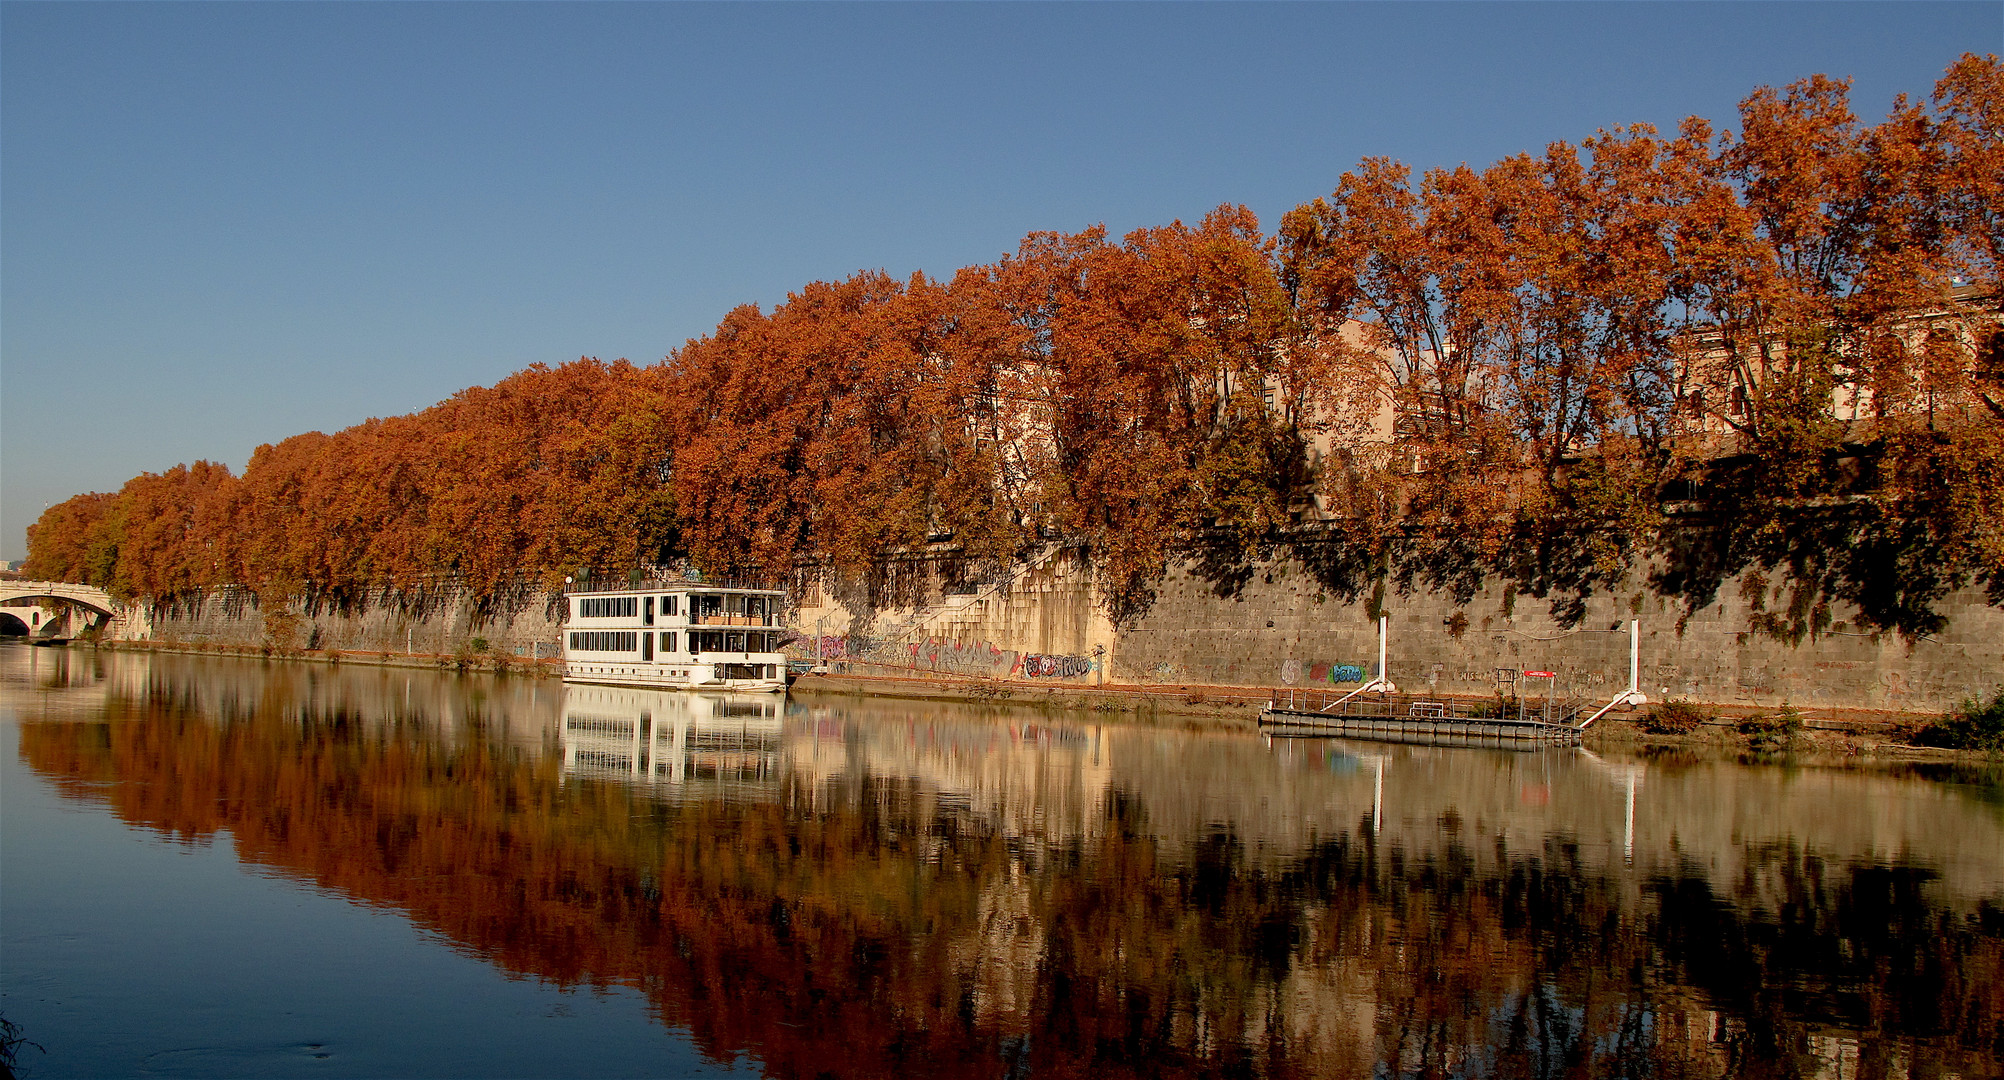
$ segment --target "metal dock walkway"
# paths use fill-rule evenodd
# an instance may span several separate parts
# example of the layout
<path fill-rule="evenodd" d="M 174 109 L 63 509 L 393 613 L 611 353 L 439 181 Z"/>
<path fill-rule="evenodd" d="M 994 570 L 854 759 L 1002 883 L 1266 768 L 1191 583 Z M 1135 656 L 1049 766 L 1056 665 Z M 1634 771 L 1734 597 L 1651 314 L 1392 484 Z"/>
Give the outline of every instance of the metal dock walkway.
<path fill-rule="evenodd" d="M 1401 695 L 1387 677 L 1387 616 L 1378 619 L 1378 661 L 1373 679 L 1339 697 L 1322 691 L 1286 691 L 1285 701 L 1277 694 L 1259 716 L 1261 730 L 1274 735 L 1340 735 L 1382 741 L 1439 745 L 1492 746 L 1567 745 L 1580 743 L 1584 731 L 1614 708 L 1633 708 L 1648 702 L 1639 689 L 1640 620 L 1629 620 L 1629 677 L 1627 687 L 1596 709 L 1555 671 L 1523 671 L 1523 677 L 1549 680 L 1547 696 L 1541 699 L 1518 696 L 1508 701 L 1452 701 Z"/>
<path fill-rule="evenodd" d="M 1520 704 L 1517 716 L 1478 715 L 1490 706 L 1485 703 L 1455 702 L 1387 695 L 1318 702 L 1291 695 L 1285 700 L 1277 699 L 1259 714 L 1260 729 L 1274 735 L 1340 735 L 1381 741 L 1435 745 L 1492 746 L 1503 744 L 1577 744 L 1584 729 L 1571 721 L 1583 710 L 1577 702 L 1547 702 L 1535 708 Z"/>

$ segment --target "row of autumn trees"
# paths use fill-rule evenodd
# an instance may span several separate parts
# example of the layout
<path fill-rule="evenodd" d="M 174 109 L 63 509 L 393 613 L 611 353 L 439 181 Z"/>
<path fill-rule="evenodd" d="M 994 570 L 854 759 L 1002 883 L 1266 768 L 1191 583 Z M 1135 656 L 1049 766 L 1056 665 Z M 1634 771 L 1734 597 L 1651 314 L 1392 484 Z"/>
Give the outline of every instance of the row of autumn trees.
<path fill-rule="evenodd" d="M 554 370 L 536 366 L 488 388 L 472 388 L 415 415 L 373 420 L 330 435 L 312 432 L 258 448 L 241 478 L 208 461 L 133 478 L 118 493 L 81 495 L 48 509 L 30 532 L 27 574 L 96 584 L 121 597 L 167 602 L 226 584 L 338 603 L 360 601 L 380 587 L 414 589 L 451 576 L 490 596 L 516 582 L 527 567 L 626 566 L 651 556 L 676 527 L 668 484 L 664 372 L 584 360 Z"/>
<path fill-rule="evenodd" d="M 1997 330 L 2004 181 L 2004 67 L 1972 54 L 1952 65 L 1926 104 L 1900 100 L 1882 123 L 1859 122 L 1842 83 L 1818 77 L 1748 96 L 1732 133 L 1692 118 L 1672 137 L 1640 125 L 1494 163 L 1414 175 L 1396 162 L 1368 159 L 1269 236 L 1243 207 L 1111 240 L 1102 229 L 1030 235 L 1015 254 L 942 280 L 871 273 L 806 286 L 770 312 L 746 305 L 651 369 L 592 361 L 524 372 L 417 414 L 260 448 L 242 478 L 202 462 L 53 507 L 31 531 L 31 571 L 157 599 L 221 584 L 339 599 L 451 575 L 486 593 L 528 576 L 612 572 L 685 554 L 712 573 L 776 573 L 813 561 L 862 576 L 943 537 L 965 556 L 1007 558 L 1051 537 L 1074 543 L 1100 574 L 1116 617 L 1144 610 L 1170 559 L 1190 556 L 1227 586 L 1275 544 L 1290 546 L 1340 595 L 1388 581 L 1464 592 L 1496 575 L 1572 614 L 1652 553 L 1655 586 L 1696 606 L 1748 568 L 1794 584 L 1769 629 L 1799 635 L 1829 621 L 1832 600 L 1856 604 L 1865 625 L 1922 634 L 1940 624 L 1932 602 L 1972 579 L 2004 597 L 2004 366 Z"/>

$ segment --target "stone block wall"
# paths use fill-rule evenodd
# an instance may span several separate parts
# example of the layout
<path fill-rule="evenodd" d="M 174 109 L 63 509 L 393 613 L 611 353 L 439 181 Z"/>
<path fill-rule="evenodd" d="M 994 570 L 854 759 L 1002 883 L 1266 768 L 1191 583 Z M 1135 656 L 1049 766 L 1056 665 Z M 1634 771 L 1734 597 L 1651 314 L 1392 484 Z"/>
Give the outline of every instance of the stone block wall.
<path fill-rule="evenodd" d="M 846 606 L 831 589 L 815 589 L 795 607 L 795 624 L 806 640 L 802 655 L 848 662 L 851 672 L 869 674 L 936 674 L 1080 684 L 1103 681 L 1104 662 L 1115 646 L 1114 629 L 1099 607 L 1092 580 L 1073 552 L 1053 547 L 1032 558 L 1005 581 L 981 585 L 965 595 L 932 595 L 925 607 L 873 609 Z"/>
<path fill-rule="evenodd" d="M 542 593 L 525 595 L 511 609 L 481 611 L 465 591 L 449 588 L 420 603 L 399 603 L 396 597 L 379 593 L 368 603 L 349 610 L 301 605 L 298 601 L 262 605 L 250 594 L 219 590 L 190 605 L 151 607 L 143 630 L 127 635 L 165 645 L 217 645 L 293 649 L 450 655 L 470 651 L 480 638 L 491 652 L 532 658 L 556 656 L 563 610 Z"/>
<path fill-rule="evenodd" d="M 1560 626 L 1542 601 L 1489 587 L 1462 605 L 1440 594 L 1387 595 L 1389 679 L 1410 692 L 1485 696 L 1515 690 L 1542 697 L 1553 684 L 1523 676 L 1526 671 L 1552 671 L 1563 694 L 1604 700 L 1627 686 L 1630 620 L 1639 621 L 1640 689 L 1653 700 L 1684 699 L 1714 704 L 1939 712 L 2004 689 L 2004 613 L 1970 589 L 1946 599 L 1947 629 L 1909 644 L 1895 635 L 1869 635 L 1841 622 L 1795 646 L 1752 631 L 1753 611 L 1734 584 L 1720 590 L 1719 601 L 1685 619 L 1679 606 L 1646 590 L 1637 574 L 1632 587 L 1592 598 L 1578 627 Z M 791 624 L 801 637 L 794 655 L 843 660 L 857 673 L 958 675 L 1046 683 L 1123 683 L 1349 690 L 1376 674 L 1377 624 L 1370 597 L 1345 602 L 1328 594 L 1301 565 L 1285 558 L 1259 565 L 1240 589 L 1226 596 L 1186 566 L 1172 567 L 1150 612 L 1118 631 L 1107 621 L 1090 575 L 1072 553 L 1053 548 L 1002 582 L 912 609 L 853 610 L 818 588 L 796 598 Z M 447 590 L 421 609 L 383 599 L 354 611 L 260 606 L 244 595 L 215 594 L 193 608 L 155 609 L 125 634 L 162 643 L 448 655 L 467 652 L 479 637 L 495 652 L 524 657 L 558 655 L 563 610 L 539 592 L 506 611 L 482 612 L 462 593 Z"/>
<path fill-rule="evenodd" d="M 1827 632 L 1793 645 L 1751 631 L 1752 609 L 1732 584 L 1720 591 L 1720 601 L 1691 615 L 1680 630 L 1681 607 L 1646 590 L 1637 574 L 1631 587 L 1590 600 L 1584 621 L 1570 630 L 1553 619 L 1545 601 L 1487 588 L 1463 606 L 1440 594 L 1387 595 L 1389 678 L 1407 691 L 1487 695 L 1519 685 L 1542 697 L 1545 684 L 1522 676 L 1525 670 L 1554 672 L 1567 688 L 1589 697 L 1609 697 L 1626 685 L 1629 667 L 1628 622 L 1639 621 L 1640 687 L 1653 701 L 1677 698 L 1728 705 L 1943 711 L 1970 697 L 1986 697 L 2004 686 L 2004 611 L 1987 605 L 1974 589 L 1951 595 L 1943 605 L 1951 624 L 1941 633 L 1909 644 L 1895 635 L 1868 635 L 1839 621 Z M 1351 688 L 1375 674 L 1378 626 L 1368 597 L 1349 603 L 1333 600 L 1299 564 L 1285 560 L 1260 565 L 1238 595 L 1223 596 L 1184 566 L 1172 569 L 1151 612 L 1119 634 L 1110 675 L 1120 681 Z"/>

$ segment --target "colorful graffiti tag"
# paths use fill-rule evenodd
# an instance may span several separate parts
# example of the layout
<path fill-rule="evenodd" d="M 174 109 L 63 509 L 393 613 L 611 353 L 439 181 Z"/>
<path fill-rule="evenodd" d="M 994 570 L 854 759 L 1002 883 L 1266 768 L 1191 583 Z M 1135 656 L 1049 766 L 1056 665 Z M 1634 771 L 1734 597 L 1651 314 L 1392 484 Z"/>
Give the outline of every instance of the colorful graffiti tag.
<path fill-rule="evenodd" d="M 1022 674 L 1029 677 L 1058 678 L 1076 677 L 1090 674 L 1095 668 L 1095 662 L 1088 657 L 1066 655 L 1026 654 L 1022 659 L 1020 667 Z"/>
<path fill-rule="evenodd" d="M 860 635 L 841 636 L 825 635 L 818 640 L 818 658 L 882 666 L 992 677 L 1023 677 L 1053 679 L 1079 678 L 1100 670 L 1097 661 L 1089 657 L 1058 654 L 1022 653 L 1001 648 L 986 640 L 965 642 L 935 637 L 916 642 L 887 642 Z"/>
<path fill-rule="evenodd" d="M 1282 664 L 1281 679 L 1285 685 L 1295 685 L 1305 671 L 1309 683 L 1326 681 L 1332 684 L 1357 683 L 1364 681 L 1367 676 L 1367 668 L 1361 665 L 1323 662 L 1304 662 L 1290 659 Z"/>

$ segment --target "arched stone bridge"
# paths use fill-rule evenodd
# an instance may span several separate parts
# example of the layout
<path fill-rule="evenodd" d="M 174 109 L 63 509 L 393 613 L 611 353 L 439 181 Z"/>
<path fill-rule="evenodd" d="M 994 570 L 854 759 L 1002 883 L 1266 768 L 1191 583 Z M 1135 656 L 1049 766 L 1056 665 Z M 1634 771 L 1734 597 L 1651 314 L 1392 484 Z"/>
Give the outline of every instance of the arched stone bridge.
<path fill-rule="evenodd" d="M 0 609 L 21 620 L 32 632 L 41 633 L 46 625 L 37 612 L 33 615 L 24 614 L 16 605 L 23 601 L 54 600 L 82 609 L 91 625 L 106 626 L 126 612 L 126 607 L 100 588 L 65 582 L 0 580 Z"/>

